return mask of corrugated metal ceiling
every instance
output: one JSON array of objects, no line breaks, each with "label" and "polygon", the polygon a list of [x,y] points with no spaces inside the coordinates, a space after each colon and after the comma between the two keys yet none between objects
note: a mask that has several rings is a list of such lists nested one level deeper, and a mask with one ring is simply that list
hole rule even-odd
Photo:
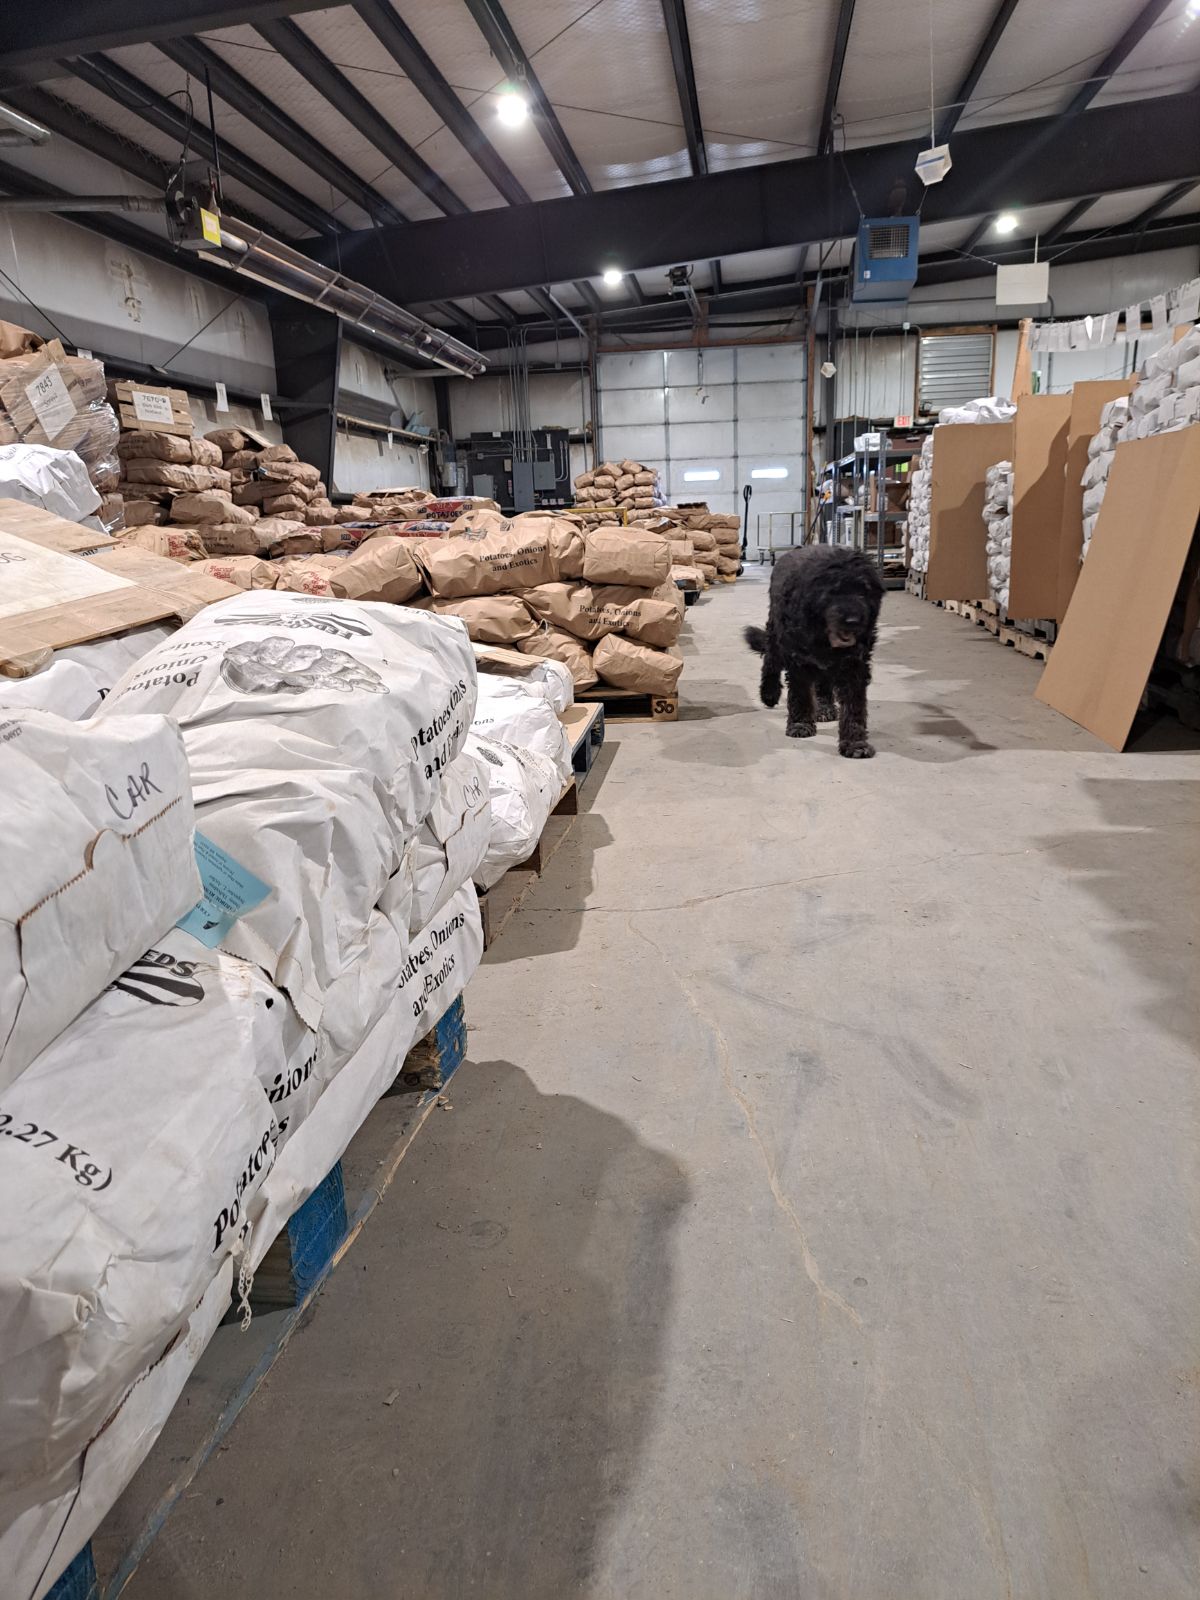
[{"label": "corrugated metal ceiling", "polygon": [[[592,185],[599,189],[684,176],[691,170],[661,0],[502,0],[505,14]],[[687,0],[686,12],[707,157],[711,171],[791,158],[815,148],[833,46],[839,0]],[[1146,0],[1059,0],[1051,7],[1024,0],[1006,29],[959,124],[963,128],[1054,112],[1066,105],[1140,12]],[[930,11],[926,4],[897,7],[893,0],[857,0],[837,103],[848,146],[923,134],[928,122]],[[507,202],[418,88],[349,5],[298,15],[296,25],[470,209],[491,209]],[[532,120],[514,130],[498,123],[495,98],[506,77],[462,0],[390,0],[502,160],[535,201],[571,192]],[[442,215],[439,207],[353,125],[352,108],[329,103],[249,26],[220,29],[202,36],[213,50],[343,164],[414,220]],[[1200,80],[1200,20],[1187,18],[1188,0],[1174,0],[1096,102],[1177,91]],[[218,132],[274,176],[351,228],[368,226],[366,213],[247,119],[236,105],[217,100]],[[994,14],[996,0],[932,0],[934,98],[944,111],[970,67]],[[178,143],[73,76],[50,81],[50,90],[167,162],[178,158]],[[111,51],[113,60],[161,95],[183,87],[187,75],[151,45]],[[723,280],[740,285],[795,272],[799,251],[759,251],[723,263]],[[1129,221],[1165,191],[1152,189],[1101,199],[1074,231],[1101,229]],[[295,217],[227,176],[227,195],[288,238],[311,231]],[[959,247],[973,230],[967,221],[922,230],[923,254]],[[1044,232],[1070,208],[1062,204],[1021,214],[1021,233]],[[664,293],[664,270],[639,272],[638,283],[651,296]],[[1189,217],[1200,210],[1200,186],[1164,214]],[[206,105],[192,80],[197,129],[207,125]],[[844,240],[828,255],[827,265],[845,264],[851,251]],[[519,314],[537,310],[527,295],[508,297]],[[576,289],[561,287],[563,304],[582,307]],[[694,283],[708,284],[708,263],[696,262]],[[976,250],[985,257],[995,236],[987,234]],[[476,302],[470,312],[489,319],[492,313]]]}]

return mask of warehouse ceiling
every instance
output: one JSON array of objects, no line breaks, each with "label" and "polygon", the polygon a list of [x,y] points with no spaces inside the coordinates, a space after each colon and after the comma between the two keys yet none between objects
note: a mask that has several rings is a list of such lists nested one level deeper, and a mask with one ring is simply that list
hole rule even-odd
[{"label": "warehouse ceiling", "polygon": [[[1043,256],[1073,261],[1200,239],[1200,0],[916,0],[394,0],[362,0],[334,7],[279,0],[83,0],[70,6],[9,8],[0,20],[0,97],[54,130],[49,146],[4,151],[0,188],[85,193],[112,192],[115,166],[128,192],[155,193],[181,159],[211,160],[210,88],[226,208],[485,345],[595,317],[600,330],[666,330],[701,320],[798,312],[817,277],[845,268],[858,209],[882,214],[922,204],[921,282],[990,274],[996,261],[1028,259],[1036,236]],[[930,142],[931,122],[937,141],[950,140],[955,166],[943,184],[924,192],[911,174],[915,150]],[[88,223],[169,250],[155,217]],[[669,294],[668,268],[691,268],[690,294]],[[529,113],[513,127],[500,114],[514,91]],[[999,207],[1018,219],[1007,238],[994,228]],[[619,284],[603,283],[605,266],[623,270]]]}]

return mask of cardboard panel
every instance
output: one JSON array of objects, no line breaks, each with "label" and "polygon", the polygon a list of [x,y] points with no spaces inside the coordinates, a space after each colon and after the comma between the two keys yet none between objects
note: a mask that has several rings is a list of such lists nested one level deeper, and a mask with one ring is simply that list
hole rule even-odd
[{"label": "cardboard panel", "polygon": [[1079,572],[1082,547],[1082,479],[1088,462],[1088,445],[1100,427],[1100,412],[1107,402],[1131,392],[1134,379],[1130,378],[1077,383],[1072,390],[1060,533],[1057,609],[1049,615],[1057,619],[1065,617]]},{"label": "cardboard panel", "polygon": [[939,426],[935,431],[931,491],[930,550],[925,592],[930,600],[978,600],[987,598],[986,531],[982,516],[987,468],[999,461],[1012,458],[1014,429],[1012,422],[991,424],[956,424]]},{"label": "cardboard panel", "polygon": [[1117,446],[1099,518],[1065,618],[1036,693],[1038,698],[1081,725],[1118,751],[1124,747],[1161,639],[1200,514],[1200,425]]},{"label": "cardboard panel", "polygon": [[1026,395],[1019,398],[1014,428],[1013,522],[1008,614],[1018,618],[1057,618],[1059,553],[1071,396],[1065,395]]}]

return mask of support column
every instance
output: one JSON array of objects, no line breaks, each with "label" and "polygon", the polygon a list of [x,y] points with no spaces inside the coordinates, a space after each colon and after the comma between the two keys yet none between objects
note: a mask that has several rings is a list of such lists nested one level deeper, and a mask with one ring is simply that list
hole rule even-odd
[{"label": "support column", "polygon": [[334,487],[334,461],[338,380],[340,364],[342,325],[337,316],[295,300],[278,300],[269,308],[283,437],[301,459],[316,466],[332,494]]}]

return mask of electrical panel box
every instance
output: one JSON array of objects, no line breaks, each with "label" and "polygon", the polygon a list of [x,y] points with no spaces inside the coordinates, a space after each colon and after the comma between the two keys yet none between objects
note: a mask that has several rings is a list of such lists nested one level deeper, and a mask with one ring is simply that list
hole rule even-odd
[{"label": "electrical panel box", "polygon": [[513,433],[507,431],[472,434],[467,442],[458,444],[458,452],[465,470],[469,492],[495,499],[506,512],[566,506],[572,503],[568,430],[562,428],[532,429],[532,458],[526,461],[519,458]]},{"label": "electrical panel box", "polygon": [[905,303],[916,281],[918,266],[919,219],[914,215],[884,218],[864,218],[860,220],[854,254],[852,303]]}]

